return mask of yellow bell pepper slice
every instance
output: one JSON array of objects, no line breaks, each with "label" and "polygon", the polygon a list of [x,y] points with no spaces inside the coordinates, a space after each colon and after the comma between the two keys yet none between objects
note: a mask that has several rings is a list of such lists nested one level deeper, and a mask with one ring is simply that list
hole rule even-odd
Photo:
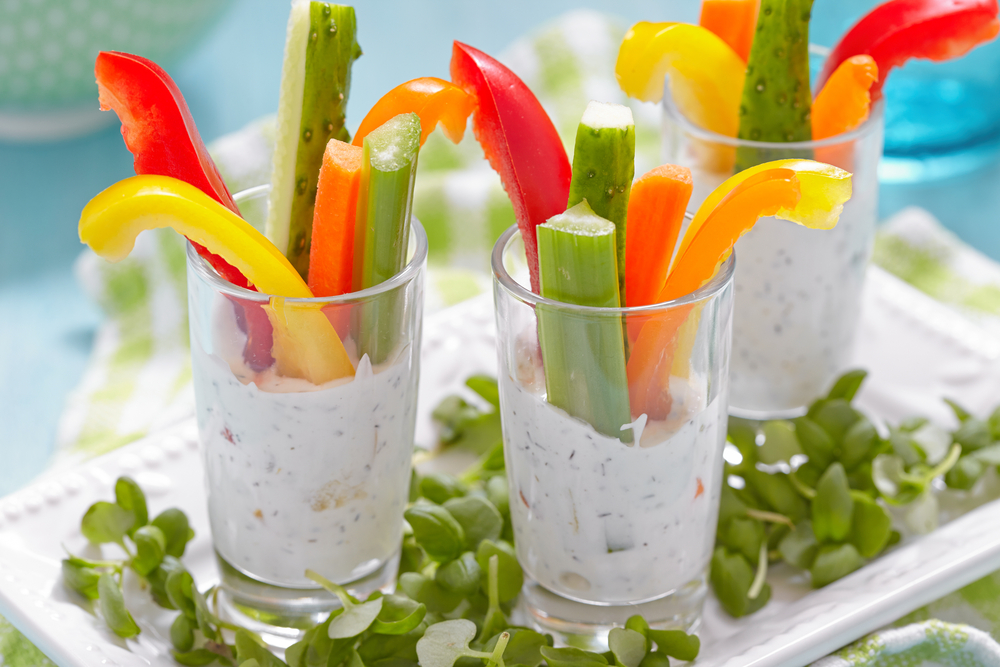
[{"label": "yellow bell pepper slice", "polygon": [[745,75],[745,63],[728,44],[715,34],[702,26],[683,23],[662,23],[638,22],[628,31],[620,47],[615,71],[621,89],[629,96],[643,101],[658,102],[663,98],[664,76],[668,76],[671,94],[678,108],[687,119],[704,128],[728,136],[736,136],[739,123],[738,115]]},{"label": "yellow bell pepper slice", "polygon": [[275,329],[275,356],[280,374],[302,378],[319,385],[354,373],[354,368],[338,335],[317,304],[286,306],[283,298],[311,298],[313,294],[297,272],[279,250],[251,225],[194,186],[167,176],[139,175],[118,182],[94,197],[83,209],[78,229],[81,240],[107,261],[121,261],[132,251],[137,235],[147,229],[169,227],[221,256],[240,271],[262,293],[280,295],[271,299],[268,316]]},{"label": "yellow bell pepper slice", "polygon": [[812,229],[832,229],[836,224],[844,205],[852,193],[852,175],[846,171],[828,164],[805,159],[784,159],[760,164],[737,173],[718,186],[701,204],[686,231],[674,259],[674,265],[685,252],[700,229],[722,200],[747,179],[768,170],[787,169],[795,172],[801,195],[793,207],[780,207],[772,215]]}]

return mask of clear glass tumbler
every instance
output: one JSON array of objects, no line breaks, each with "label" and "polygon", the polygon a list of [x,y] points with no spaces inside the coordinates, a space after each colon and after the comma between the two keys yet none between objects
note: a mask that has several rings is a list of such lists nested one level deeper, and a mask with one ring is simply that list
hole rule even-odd
[{"label": "clear glass tumbler", "polygon": [[[398,275],[374,287],[339,297],[304,299],[279,298],[239,288],[224,280],[188,245],[188,286],[193,376],[199,432],[204,457],[210,521],[220,572],[224,609],[268,626],[268,635],[294,637],[298,629],[310,626],[336,606],[336,599],[304,575],[309,568],[364,598],[375,589],[394,586],[401,542],[403,513],[408,499],[416,411],[424,277],[428,243],[422,227],[414,220],[410,230],[410,261]],[[342,344],[355,371],[325,382],[310,374],[310,362]],[[267,213],[267,185],[235,196],[249,222],[262,222]]]},{"label": "clear glass tumbler", "polygon": [[[654,626],[694,628],[699,624],[716,525],[726,433],[734,258],[730,258],[708,285],[676,301],[638,308],[589,308],[543,299],[529,290],[523,242],[515,226],[500,236],[492,255],[496,314],[501,414],[512,520],[518,557],[527,577],[521,600],[529,622],[573,646],[604,647],[609,629],[640,613]],[[617,429],[617,420],[598,428],[551,403],[555,385],[573,385],[578,398],[594,388],[613,386],[611,401],[627,406],[619,436],[606,434]],[[593,371],[626,364],[622,330],[628,335],[627,387]],[[564,376],[554,377],[553,366]],[[601,411],[598,399],[590,403]]]},{"label": "clear glass tumbler", "polygon": [[854,131],[818,141],[777,143],[736,139],[701,128],[683,116],[665,88],[662,137],[664,161],[690,168],[695,186],[688,210],[695,211],[708,194],[734,173],[737,157],[754,156],[754,163],[791,158],[808,158],[832,164],[853,173],[853,195],[844,207],[837,226],[831,230],[811,230],[777,218],[764,218],[735,245],[740,260],[736,268],[731,371],[730,414],[753,419],[785,418],[803,415],[808,404],[827,390],[830,384],[849,364],[860,307],[860,298],[878,219],[878,188],[877,171],[883,143],[883,104],[875,104],[868,120]]}]

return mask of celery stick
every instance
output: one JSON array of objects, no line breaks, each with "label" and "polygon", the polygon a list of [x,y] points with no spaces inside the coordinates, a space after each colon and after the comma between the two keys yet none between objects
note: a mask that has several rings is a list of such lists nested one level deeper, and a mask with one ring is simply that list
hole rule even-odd
[{"label": "celery stick", "polygon": [[[629,405],[623,333],[621,317],[616,314],[581,316],[575,313],[540,304],[537,308],[540,341],[546,380],[547,400],[567,413],[590,423],[598,432],[628,442],[632,442],[632,431],[620,428],[631,421]],[[541,297],[569,304],[607,308],[620,307],[614,224],[594,213],[585,199],[562,214],[553,217],[537,227]]]},{"label": "celery stick", "polygon": [[[811,139],[811,98],[808,55],[809,21],[813,0],[762,0],[755,34],[748,62],[740,110],[739,138],[757,141],[778,142],[807,141]],[[768,161],[791,156],[785,151],[765,151],[754,148],[741,147],[737,151],[737,171]],[[800,153],[796,157],[810,157]]]},{"label": "celery stick", "polygon": [[[414,112],[396,116],[366,136],[363,143],[363,159],[356,220],[353,287],[355,291],[377,285],[391,278],[404,268],[410,232],[412,198],[421,130],[419,117]],[[383,361],[395,346],[400,326],[398,322],[399,293],[385,294],[365,307],[359,326],[359,354],[368,354],[373,364]]]},{"label": "celery stick", "polygon": [[625,274],[626,223],[629,195],[634,174],[635,128],[631,109],[622,105],[591,101],[586,108],[577,131],[574,153],[568,208],[586,200],[597,215],[614,223],[616,230],[617,267],[620,303],[625,303]]},{"label": "celery stick", "polygon": [[303,278],[307,278],[313,215],[319,170],[326,145],[331,138],[350,141],[344,122],[353,61],[362,54],[356,39],[356,21],[354,8],[314,1],[300,1],[293,4],[289,20],[278,109],[277,132],[266,235],[286,256]]}]

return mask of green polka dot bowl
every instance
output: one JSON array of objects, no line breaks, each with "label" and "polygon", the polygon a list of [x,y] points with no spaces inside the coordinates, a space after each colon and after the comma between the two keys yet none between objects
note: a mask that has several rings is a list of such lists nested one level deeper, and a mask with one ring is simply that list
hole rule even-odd
[{"label": "green polka dot bowl", "polygon": [[219,16],[230,0],[0,0],[0,140],[17,141],[54,140],[87,133],[113,120],[98,111],[93,65],[99,50],[115,50],[140,54],[168,67],[189,50]]}]

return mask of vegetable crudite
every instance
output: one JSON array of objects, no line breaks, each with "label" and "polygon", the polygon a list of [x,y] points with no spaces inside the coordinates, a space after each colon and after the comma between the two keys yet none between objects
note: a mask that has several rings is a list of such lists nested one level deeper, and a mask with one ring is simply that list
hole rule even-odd
[{"label": "vegetable crudite", "polygon": [[[842,37],[822,63],[819,49],[810,52],[808,39],[813,0],[704,0],[700,24],[638,22],[626,33],[618,53],[616,75],[623,92],[637,99],[663,102],[666,159],[692,170],[694,188],[689,206],[694,210],[720,181],[763,164],[789,158],[816,160],[856,174],[856,187],[838,228],[828,233],[814,233],[774,219],[765,220],[741,240],[735,290],[742,296],[734,303],[730,401],[732,413],[750,418],[776,418],[801,413],[847,365],[860,309],[864,270],[877,220],[877,168],[882,144],[884,105],[880,103],[881,89],[891,69],[914,57],[943,60],[959,56],[995,36],[1000,28],[996,0],[889,0],[875,7]],[[815,82],[810,81],[810,57],[822,68]]]},{"label": "vegetable crudite", "polygon": [[[414,426],[426,237],[410,216],[418,152],[423,141],[439,124],[450,139],[459,141],[479,99],[455,83],[424,77],[399,85],[380,100],[362,122],[354,144],[344,125],[353,61],[361,55],[353,7],[298,0],[291,6],[279,103],[277,144],[271,186],[230,196],[201,141],[180,91],[159,66],[129,54],[101,53],[96,68],[104,107],[117,110],[139,175],[111,186],[85,207],[79,226],[81,239],[109,261],[124,260],[142,230],[168,226],[185,235],[204,260],[188,249],[188,278],[194,384],[201,439],[210,481],[209,510],[217,552],[225,563],[220,594],[249,609],[264,603],[242,584],[241,572],[275,586],[312,591],[322,611],[333,607],[335,598],[306,569],[331,582],[366,580],[374,590],[393,577],[392,565],[406,498]],[[267,210],[266,220],[244,220],[235,201],[250,201],[250,217]]]}]

